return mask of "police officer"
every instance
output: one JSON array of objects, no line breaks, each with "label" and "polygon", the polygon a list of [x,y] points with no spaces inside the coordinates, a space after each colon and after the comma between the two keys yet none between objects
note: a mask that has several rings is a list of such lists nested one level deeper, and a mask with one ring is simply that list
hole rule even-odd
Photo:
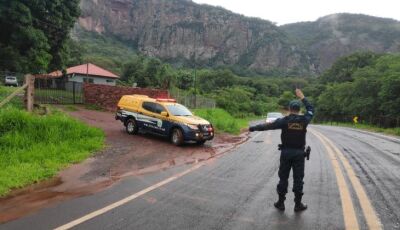
[{"label": "police officer", "polygon": [[283,211],[285,208],[284,202],[286,198],[290,170],[293,169],[293,178],[294,180],[293,191],[295,195],[295,205],[294,212],[302,211],[307,209],[307,205],[302,203],[304,170],[305,162],[304,152],[306,143],[306,137],[307,127],[314,115],[314,108],[308,101],[300,89],[296,89],[296,96],[302,101],[307,110],[304,116],[299,114],[301,105],[298,100],[291,101],[289,105],[289,115],[283,118],[279,119],[272,123],[266,123],[250,127],[249,132],[282,129],[281,138],[282,143],[280,146],[281,153],[279,170],[278,174],[280,180],[277,186],[277,191],[280,199],[273,205],[278,209]]}]

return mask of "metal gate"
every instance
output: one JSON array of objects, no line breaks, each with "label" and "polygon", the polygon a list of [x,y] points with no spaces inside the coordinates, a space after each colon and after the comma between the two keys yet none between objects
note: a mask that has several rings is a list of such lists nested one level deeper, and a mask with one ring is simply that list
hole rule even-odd
[{"label": "metal gate", "polygon": [[84,100],[83,99],[83,83],[77,82],[70,82],[65,78],[40,78],[35,80],[35,88],[34,97],[35,103],[40,104],[83,104]]}]

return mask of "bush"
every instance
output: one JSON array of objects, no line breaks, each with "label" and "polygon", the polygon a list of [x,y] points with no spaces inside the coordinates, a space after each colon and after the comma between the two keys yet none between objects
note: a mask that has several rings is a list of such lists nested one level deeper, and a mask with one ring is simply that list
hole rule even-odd
[{"label": "bush", "polygon": [[104,134],[100,129],[89,127],[84,124],[65,115],[60,113],[42,117],[30,114],[20,110],[9,108],[0,110],[0,196],[6,195],[12,188],[18,188],[30,184],[55,175],[58,171],[72,163],[76,163],[86,158],[93,152],[103,147]]},{"label": "bush", "polygon": [[249,120],[251,120],[251,118],[243,119],[239,119],[235,118],[223,109],[196,109],[198,110],[194,110],[195,114],[200,117],[204,118],[212,123],[217,132],[225,132],[233,134],[239,134],[241,129],[248,127]]}]

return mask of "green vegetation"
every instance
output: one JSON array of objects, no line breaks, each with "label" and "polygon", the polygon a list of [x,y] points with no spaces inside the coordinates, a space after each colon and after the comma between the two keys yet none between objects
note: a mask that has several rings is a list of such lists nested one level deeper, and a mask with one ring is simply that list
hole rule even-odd
[{"label": "green vegetation", "polygon": [[136,56],[136,52],[134,47],[131,47],[126,43],[115,38],[112,38],[100,35],[96,33],[84,31],[83,29],[79,28],[73,30],[74,36],[79,37],[79,40],[74,43],[75,47],[80,51],[74,56],[79,56],[79,57],[74,64],[79,64],[83,63],[90,62],[103,67],[111,71],[116,74],[121,75],[124,69],[124,64],[130,60],[134,59]]},{"label": "green vegetation", "polygon": [[[22,95],[20,95],[15,97],[2,108],[0,108],[1,109],[5,108],[6,107],[10,107],[23,108],[23,100]],[[13,87],[9,87],[1,86],[0,84],[0,102],[6,98],[8,96],[14,92],[17,88]]]},{"label": "green vegetation", "polygon": [[[361,121],[370,121],[374,124],[381,125],[388,127],[394,127],[400,115],[400,54],[374,55],[361,55],[356,53],[350,56],[338,60],[334,66],[321,77],[321,82],[327,82],[324,90],[320,91],[316,90],[317,93],[313,96],[318,99],[318,114],[320,118],[329,118],[338,120],[340,117],[351,116],[359,116]],[[354,59],[360,59],[355,62],[343,62],[342,59]],[[338,79],[334,76],[347,76]],[[354,63],[349,67],[349,63]],[[358,63],[368,63],[361,65]],[[377,120],[376,118],[383,118]]]},{"label": "green vegetation", "polygon": [[13,188],[18,188],[53,176],[61,169],[73,163],[76,163],[88,157],[93,152],[102,148],[103,144],[104,135],[102,131],[96,128],[92,128],[65,115],[60,113],[44,116],[33,115],[13,108],[0,109],[0,196],[4,196]]},{"label": "green vegetation", "polygon": [[29,0],[15,0],[11,1],[5,0],[0,0],[0,70],[4,70],[23,73],[41,73],[49,70],[60,69],[65,66],[68,61],[71,51],[68,45],[70,31],[80,13],[79,6],[79,0],[52,0],[54,1],[40,0],[33,1]]},{"label": "green vegetation", "polygon": [[400,62],[398,54],[386,55],[367,52],[363,53],[356,53],[340,59],[329,69],[318,78],[262,77],[257,76],[251,77],[238,76],[230,70],[225,68],[209,69],[198,69],[176,68],[157,59],[134,55],[123,65],[121,84],[130,85],[135,83],[140,87],[146,87],[170,89],[177,89],[182,94],[195,94],[214,99],[218,107],[223,109],[236,118],[259,116],[264,116],[269,112],[280,110],[285,108],[290,100],[294,99],[293,91],[297,87],[302,88],[309,99],[317,108],[316,120],[343,120],[344,117],[359,116],[361,121],[374,120],[370,117],[384,116],[396,120],[400,113],[398,105],[399,91],[398,85],[399,73],[398,66]]},{"label": "green vegetation", "polygon": [[241,130],[248,127],[250,121],[254,120],[258,120],[261,118],[259,117],[253,117],[243,118],[239,119],[234,117],[224,110],[222,109],[197,109],[195,110],[194,111],[195,115],[203,118],[211,122],[218,133],[219,132],[225,132],[233,134],[239,134]]}]

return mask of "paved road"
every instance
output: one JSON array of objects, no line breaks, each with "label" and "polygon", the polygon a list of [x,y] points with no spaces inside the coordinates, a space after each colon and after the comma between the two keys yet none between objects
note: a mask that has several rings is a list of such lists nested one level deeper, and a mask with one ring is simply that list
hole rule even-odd
[{"label": "paved road", "polygon": [[277,197],[275,192],[279,155],[276,147],[279,142],[280,131],[274,131],[254,133],[252,138],[233,151],[219,158],[198,164],[177,167],[161,172],[126,179],[107,190],[93,195],[72,200],[59,204],[18,220],[0,225],[0,229],[53,229],[59,227],[63,229],[199,229],[400,229],[400,139],[345,128],[312,126],[307,141],[313,149],[311,160],[306,162],[305,194],[304,199],[309,206],[308,210],[299,214],[293,212],[293,193],[288,194],[285,212],[279,212],[271,206]]}]

